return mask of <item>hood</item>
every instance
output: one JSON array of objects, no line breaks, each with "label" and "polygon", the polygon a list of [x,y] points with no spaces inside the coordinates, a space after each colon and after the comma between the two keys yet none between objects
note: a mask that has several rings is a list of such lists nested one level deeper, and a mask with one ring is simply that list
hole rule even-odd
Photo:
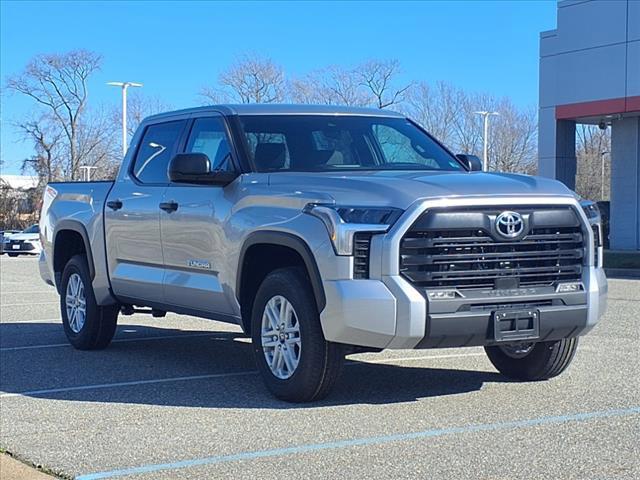
[{"label": "hood", "polygon": [[516,174],[473,172],[391,171],[379,172],[375,171],[359,172],[350,171],[345,173],[335,172],[284,172],[270,175],[269,184],[277,189],[281,186],[284,191],[293,188],[303,194],[331,196],[338,204],[365,206],[369,205],[382,206],[390,206],[406,209],[417,200],[424,199],[449,197],[526,196],[554,196],[573,197],[574,193],[561,182],[547,178]]},{"label": "hood", "polygon": [[39,234],[35,233],[19,233],[15,234],[11,234],[10,236],[4,236],[5,240],[10,240],[31,241],[39,241]]}]

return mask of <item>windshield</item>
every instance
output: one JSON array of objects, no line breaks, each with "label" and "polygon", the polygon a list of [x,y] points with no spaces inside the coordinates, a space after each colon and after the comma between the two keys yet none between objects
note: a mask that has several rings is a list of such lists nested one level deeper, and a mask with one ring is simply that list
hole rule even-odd
[{"label": "windshield", "polygon": [[35,233],[39,233],[39,226],[36,224],[35,224],[31,226],[22,231],[22,233],[31,233],[31,234]]},{"label": "windshield", "polygon": [[257,170],[261,172],[284,171],[386,170],[433,170],[460,171],[465,169],[456,159],[428,135],[406,119],[364,116],[294,115],[256,115],[239,117],[247,141],[249,154]]}]

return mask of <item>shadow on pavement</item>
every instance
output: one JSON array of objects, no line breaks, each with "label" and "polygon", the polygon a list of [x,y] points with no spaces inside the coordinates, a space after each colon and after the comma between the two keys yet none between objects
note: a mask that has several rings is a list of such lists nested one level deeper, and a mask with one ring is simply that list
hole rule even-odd
[{"label": "shadow on pavement", "polygon": [[[32,397],[87,402],[102,402],[211,408],[305,408],[334,405],[369,404],[384,404],[413,401],[422,398],[459,394],[479,390],[485,382],[507,382],[498,373],[417,366],[426,359],[405,366],[367,363],[350,359],[345,365],[342,376],[328,399],[310,404],[294,405],[274,399],[264,387],[259,376],[255,371],[251,344],[238,333],[190,331],[126,325],[118,329],[134,329],[142,338],[176,336],[172,338],[137,341],[116,341],[103,351],[79,351],[67,346],[61,347],[1,351],[0,390],[5,393],[17,393]],[[60,324],[28,323],[0,324],[0,335],[4,348],[12,344],[11,338],[33,339],[26,344],[38,345],[45,342],[39,340],[46,332],[50,337],[54,329],[63,330]],[[133,381],[132,385],[38,393],[34,391],[108,384]],[[188,377],[200,375],[223,375],[216,378],[137,384],[149,380]],[[56,343],[63,343],[65,337],[61,334]],[[115,339],[122,338],[119,332]]]}]

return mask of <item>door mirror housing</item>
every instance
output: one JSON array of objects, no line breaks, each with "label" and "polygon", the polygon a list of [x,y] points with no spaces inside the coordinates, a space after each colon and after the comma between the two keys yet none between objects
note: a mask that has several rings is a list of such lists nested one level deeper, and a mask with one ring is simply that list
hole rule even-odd
[{"label": "door mirror housing", "polygon": [[456,157],[466,166],[469,171],[483,171],[483,163],[480,158],[475,155],[467,154],[457,154]]},{"label": "door mirror housing", "polygon": [[203,153],[181,153],[174,156],[169,165],[169,178],[171,182],[180,183],[214,185],[226,186],[238,177],[237,172],[224,170],[217,170],[211,171],[211,162],[208,156]]}]

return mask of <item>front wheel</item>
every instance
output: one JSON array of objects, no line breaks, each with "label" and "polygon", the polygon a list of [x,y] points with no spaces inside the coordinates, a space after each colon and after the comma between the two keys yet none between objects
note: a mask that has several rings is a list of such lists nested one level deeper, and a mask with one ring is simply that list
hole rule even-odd
[{"label": "front wheel", "polygon": [[76,348],[82,350],[93,350],[102,349],[108,346],[115,333],[118,314],[118,305],[100,306],[96,303],[86,258],[84,255],[76,255],[70,259],[63,271],[60,300],[63,325],[68,341]]},{"label": "front wheel", "polygon": [[344,351],[340,345],[327,341],[324,337],[315,300],[309,282],[303,272],[297,268],[286,268],[272,271],[262,283],[255,298],[251,321],[252,342],[257,365],[267,387],[277,398],[292,402],[306,402],[321,399],[329,393],[339,374],[344,360]]},{"label": "front wheel", "polygon": [[526,344],[491,346],[485,348],[488,358],[500,373],[512,379],[523,381],[533,381],[550,379],[560,374],[569,366],[577,350],[578,338],[570,338],[557,341]]}]

